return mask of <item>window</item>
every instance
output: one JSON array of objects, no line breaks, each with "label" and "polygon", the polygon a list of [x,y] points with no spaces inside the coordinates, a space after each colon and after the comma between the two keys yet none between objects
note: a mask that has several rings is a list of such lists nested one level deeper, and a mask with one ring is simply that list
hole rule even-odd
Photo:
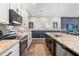
[{"label": "window", "polygon": [[33,22],[29,22],[29,28],[33,28]]},{"label": "window", "polygon": [[57,29],[58,27],[58,23],[57,22],[53,22],[53,29]]}]

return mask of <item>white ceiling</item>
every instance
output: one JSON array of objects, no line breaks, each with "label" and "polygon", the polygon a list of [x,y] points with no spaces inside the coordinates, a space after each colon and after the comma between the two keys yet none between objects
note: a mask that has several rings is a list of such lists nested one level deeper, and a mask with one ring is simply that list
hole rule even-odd
[{"label": "white ceiling", "polygon": [[28,12],[30,13],[30,16],[76,16],[74,17],[79,16],[79,4],[77,3],[37,3],[35,4],[31,4],[30,8],[28,8]]}]

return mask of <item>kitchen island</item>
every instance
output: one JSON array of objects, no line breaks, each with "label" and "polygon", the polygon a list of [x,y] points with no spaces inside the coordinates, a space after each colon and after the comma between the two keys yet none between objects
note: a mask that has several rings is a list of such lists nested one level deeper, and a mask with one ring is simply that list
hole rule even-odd
[{"label": "kitchen island", "polygon": [[79,55],[79,36],[72,35],[64,33],[55,32],[51,33],[45,33],[53,39],[51,40],[54,40],[55,41],[54,46],[54,53],[56,56],[56,50],[57,46],[56,48],[56,43],[60,44],[62,47],[73,55],[77,55],[75,56]]}]

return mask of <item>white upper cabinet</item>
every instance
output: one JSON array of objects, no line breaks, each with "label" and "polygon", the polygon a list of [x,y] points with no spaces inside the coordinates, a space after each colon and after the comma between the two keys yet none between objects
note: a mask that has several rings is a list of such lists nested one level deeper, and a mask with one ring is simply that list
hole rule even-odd
[{"label": "white upper cabinet", "polygon": [[0,23],[3,24],[9,24],[9,4],[7,3],[0,3]]},{"label": "white upper cabinet", "polygon": [[21,8],[22,10],[21,4],[15,3],[11,4],[10,5],[10,9],[12,9],[17,13],[20,15],[21,15]]},{"label": "white upper cabinet", "polygon": [[10,4],[10,9],[14,9],[12,10],[16,11],[16,4],[12,3],[14,4]]},{"label": "white upper cabinet", "polygon": [[10,5],[10,9],[12,9],[18,14],[21,16],[22,16],[22,26],[26,27],[27,29],[28,25],[28,14],[25,8],[26,4],[24,7],[23,4],[19,3],[11,3]]},{"label": "white upper cabinet", "polygon": [[22,13],[22,4],[17,4],[17,9],[16,9],[18,14],[21,15]]},{"label": "white upper cabinet", "polygon": [[22,14],[22,26],[23,26],[27,28],[28,28],[28,14],[26,10],[23,9],[21,10],[22,12],[21,16]]},{"label": "white upper cabinet", "polygon": [[60,13],[60,16],[65,17],[79,17],[79,3],[60,3],[59,9]]}]

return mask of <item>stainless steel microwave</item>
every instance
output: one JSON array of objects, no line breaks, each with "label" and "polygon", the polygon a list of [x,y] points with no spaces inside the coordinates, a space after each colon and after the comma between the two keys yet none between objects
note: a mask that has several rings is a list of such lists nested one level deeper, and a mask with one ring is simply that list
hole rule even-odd
[{"label": "stainless steel microwave", "polygon": [[9,9],[9,24],[12,25],[18,25],[22,24],[22,18],[18,13],[11,9]]}]

